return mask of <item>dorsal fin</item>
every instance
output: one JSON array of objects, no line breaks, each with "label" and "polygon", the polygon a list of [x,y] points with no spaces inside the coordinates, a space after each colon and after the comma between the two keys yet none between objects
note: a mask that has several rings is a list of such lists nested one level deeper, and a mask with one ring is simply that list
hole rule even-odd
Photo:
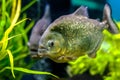
[{"label": "dorsal fin", "polygon": [[88,12],[87,7],[83,6],[80,7],[72,14],[76,15],[80,15],[84,16],[89,17],[88,14]]},{"label": "dorsal fin", "polygon": [[48,4],[46,4],[43,17],[47,17],[45,18],[50,17],[50,5]]}]

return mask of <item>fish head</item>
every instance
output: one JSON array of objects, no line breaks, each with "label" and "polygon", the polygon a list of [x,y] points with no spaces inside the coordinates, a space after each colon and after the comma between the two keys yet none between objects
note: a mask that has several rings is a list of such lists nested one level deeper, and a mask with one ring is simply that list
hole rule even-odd
[{"label": "fish head", "polygon": [[65,54],[64,54],[66,51],[66,45],[64,37],[59,33],[57,32],[51,31],[48,29],[47,29],[41,38],[39,42],[38,55],[38,57],[47,57],[51,59],[56,62],[61,63],[69,61],[68,60],[68,59],[65,58]]}]

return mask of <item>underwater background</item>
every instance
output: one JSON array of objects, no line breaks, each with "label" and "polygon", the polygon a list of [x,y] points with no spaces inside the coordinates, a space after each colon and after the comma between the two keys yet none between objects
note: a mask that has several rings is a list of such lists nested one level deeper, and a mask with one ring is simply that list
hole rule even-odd
[{"label": "underwater background", "polygon": [[[102,20],[103,10],[105,4],[108,3],[111,5],[112,13],[113,20],[115,21],[119,28],[120,28],[120,0],[0,0],[0,80],[118,80],[120,79],[120,49],[120,34],[113,35],[106,30],[102,33],[104,33],[104,39],[100,48],[97,52],[97,54],[96,58],[90,58],[86,56],[79,57],[76,61],[72,61],[67,63],[56,63],[48,58],[36,59],[31,58],[29,50],[29,47],[27,46],[31,33],[31,31],[36,22],[43,16],[46,4],[50,4],[50,12],[52,20],[52,22],[59,17],[66,14],[69,14],[75,11],[79,6],[84,5],[88,7],[89,17],[93,19],[98,19]],[[59,79],[58,78],[59,75]]]}]

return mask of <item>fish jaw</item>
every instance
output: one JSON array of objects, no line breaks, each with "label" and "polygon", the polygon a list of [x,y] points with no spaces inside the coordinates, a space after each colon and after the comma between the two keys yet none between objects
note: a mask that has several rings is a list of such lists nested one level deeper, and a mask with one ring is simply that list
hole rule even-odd
[{"label": "fish jaw", "polygon": [[39,47],[38,52],[38,57],[47,57],[48,56],[47,53],[47,49],[40,49]]},{"label": "fish jaw", "polygon": [[70,55],[63,54],[59,51],[55,53],[50,53],[49,50],[44,48],[45,49],[40,49],[39,47],[37,56],[34,56],[38,58],[38,57],[41,58],[45,57],[49,58],[55,62],[58,63],[64,63],[68,62],[72,60],[75,60],[76,58]]}]

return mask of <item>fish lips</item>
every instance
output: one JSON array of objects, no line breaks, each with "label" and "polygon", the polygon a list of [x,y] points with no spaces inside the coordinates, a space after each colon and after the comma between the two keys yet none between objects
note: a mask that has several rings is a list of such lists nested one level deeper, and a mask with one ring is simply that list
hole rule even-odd
[{"label": "fish lips", "polygon": [[30,49],[30,54],[32,58],[33,58],[37,57],[38,53],[38,50],[36,49]]},{"label": "fish lips", "polygon": [[47,56],[46,51],[45,49],[37,49],[39,50],[35,51],[30,50],[30,54],[32,58],[39,58],[46,57]]},{"label": "fish lips", "polygon": [[39,55],[37,56],[41,58],[42,57],[47,57],[48,56],[47,53],[48,50],[44,48],[45,49],[40,49],[39,47],[37,55]]}]

